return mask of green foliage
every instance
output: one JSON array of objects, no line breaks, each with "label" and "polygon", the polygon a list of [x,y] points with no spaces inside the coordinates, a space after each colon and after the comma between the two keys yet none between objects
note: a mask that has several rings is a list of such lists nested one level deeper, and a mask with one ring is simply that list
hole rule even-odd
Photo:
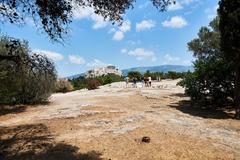
[{"label": "green foliage", "polygon": [[109,74],[105,75],[93,78],[86,78],[83,76],[77,77],[79,78],[75,78],[71,80],[70,80],[75,90],[86,88],[88,88],[89,81],[93,80],[97,80],[99,83],[99,85],[104,85],[116,82],[123,81],[123,78],[122,77],[115,74]]},{"label": "green foliage", "polygon": [[33,54],[29,54],[30,52],[28,45],[26,41],[21,41],[17,39],[10,38],[6,36],[2,36],[4,37],[0,37],[0,97],[0,103],[9,104],[13,104],[20,103],[24,104],[29,103],[36,103],[41,102],[47,100],[53,91],[56,78],[56,73],[54,65],[47,57],[39,55]]},{"label": "green foliage", "polygon": [[225,59],[226,59],[227,63],[231,64],[235,67],[233,69],[235,73],[234,89],[235,91],[234,97],[234,101],[236,108],[236,118],[240,119],[240,1],[238,0],[221,0],[219,3],[220,8],[219,9],[219,13],[220,21],[219,28],[221,36],[220,46]]},{"label": "green foliage", "polygon": [[154,75],[148,70],[142,75],[145,77],[152,77]]},{"label": "green foliage", "polygon": [[55,85],[55,92],[60,92],[64,93],[69,92],[73,90],[73,85],[68,80],[61,79],[57,80],[57,81]]},{"label": "green foliage", "polygon": [[163,77],[165,79],[174,79],[172,80],[176,79],[183,78],[185,74],[184,71],[182,74],[181,72],[169,71],[169,72],[164,74]]},{"label": "green foliage", "polygon": [[142,78],[142,74],[140,72],[136,71],[132,71],[128,72],[128,77],[131,79],[135,78],[134,77],[138,79],[141,79]]},{"label": "green foliage", "polygon": [[101,84],[100,83],[97,79],[91,79],[87,81],[87,89],[89,90],[93,90],[98,89]]},{"label": "green foliage", "polygon": [[110,84],[111,83],[123,81],[123,78],[121,76],[114,74],[110,73],[112,74],[109,74],[98,77],[95,78],[98,79],[98,80],[101,84],[102,85]]},{"label": "green foliage", "polygon": [[153,72],[147,71],[144,73],[144,77],[151,77],[153,81],[154,80],[157,80],[158,77],[162,79],[174,79],[183,78],[186,73],[182,72],[180,72],[170,71],[166,73],[160,72]]},{"label": "green foliage", "polygon": [[69,81],[72,83],[74,89],[77,90],[85,88],[87,88],[87,79],[83,76],[79,76],[81,77],[75,78]]},{"label": "green foliage", "polygon": [[220,36],[218,27],[219,21],[218,17],[210,23],[210,27],[202,27],[200,30],[197,38],[188,43],[189,50],[193,52],[194,55],[197,59],[194,64],[195,69],[194,73],[187,73],[184,78],[179,84],[185,88],[186,94],[190,96],[193,102],[200,103],[208,107],[223,107],[228,104],[228,97],[233,97],[233,86],[234,78],[233,67],[231,63],[227,63],[226,59],[224,58],[220,49]]}]

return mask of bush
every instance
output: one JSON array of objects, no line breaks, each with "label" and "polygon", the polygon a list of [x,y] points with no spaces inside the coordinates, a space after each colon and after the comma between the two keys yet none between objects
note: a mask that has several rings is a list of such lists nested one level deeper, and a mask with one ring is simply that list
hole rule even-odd
[{"label": "bush", "polygon": [[54,65],[47,57],[40,55],[35,54],[31,54],[27,42],[5,36],[0,38],[0,91],[0,103],[5,104],[23,104],[36,103],[46,101],[51,94],[54,89],[56,78],[56,73]]},{"label": "bush", "polygon": [[86,78],[83,76],[77,77],[79,78],[75,78],[71,80],[70,80],[75,90],[79,89],[88,88],[88,85],[89,81],[93,80],[94,79],[98,81],[99,82],[99,86],[102,85],[104,85],[116,82],[123,81],[123,78],[121,76],[114,74],[108,74],[106,75],[105,75],[93,78]]},{"label": "bush", "polygon": [[98,89],[100,85],[101,85],[99,81],[95,79],[92,79],[88,81],[87,84],[87,89],[90,90]]},{"label": "bush", "polygon": [[101,84],[102,85],[110,84],[111,83],[123,81],[123,78],[121,76],[114,74],[109,74],[99,77],[97,77],[97,78]]},{"label": "bush", "polygon": [[73,90],[73,85],[67,80],[61,79],[57,81],[55,86],[55,90],[56,92],[60,92],[64,93],[69,92]]}]

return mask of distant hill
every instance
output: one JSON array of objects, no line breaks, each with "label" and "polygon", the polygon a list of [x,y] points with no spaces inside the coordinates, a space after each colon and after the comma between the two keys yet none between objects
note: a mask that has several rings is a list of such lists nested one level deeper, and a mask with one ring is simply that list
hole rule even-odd
[{"label": "distant hill", "polygon": [[80,73],[82,74],[78,74],[71,76],[65,78],[72,79],[77,78],[81,76],[85,76],[85,73]]},{"label": "distant hill", "polygon": [[151,72],[162,72],[167,73],[165,72],[171,71],[182,72],[193,71],[193,67],[191,66],[174,65],[161,65],[159,66],[143,67],[138,67],[127,69],[122,70],[123,75],[125,76],[129,73],[127,72],[134,71],[140,71],[138,72],[143,73],[147,71],[148,69]]},{"label": "distant hill", "polygon": [[[122,74],[125,76],[129,73],[127,72],[134,71],[140,71],[138,72],[143,73],[147,71],[148,69],[151,72],[162,72],[167,73],[165,72],[171,71],[182,72],[193,71],[193,67],[191,66],[174,65],[162,65],[158,66],[144,67],[136,67],[128,69],[126,69],[122,70]],[[85,74],[86,73],[82,73],[80,74],[74,75],[66,78],[70,79],[77,78],[80,76],[84,76]]]}]

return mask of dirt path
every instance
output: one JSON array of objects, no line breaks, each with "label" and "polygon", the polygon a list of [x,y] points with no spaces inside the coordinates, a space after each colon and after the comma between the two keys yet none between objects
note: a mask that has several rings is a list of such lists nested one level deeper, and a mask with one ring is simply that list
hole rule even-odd
[{"label": "dirt path", "polygon": [[[93,91],[82,90],[64,94],[56,94],[52,96],[50,104],[39,106],[19,106],[17,110],[5,112],[0,117],[0,159],[51,159],[55,160],[60,159],[123,159],[140,159],[144,160],[159,159],[224,159],[240,159],[240,122],[235,120],[231,119],[231,114],[227,114],[223,112],[207,112],[200,110],[192,109],[186,101],[188,98],[183,95],[184,91],[182,87],[176,86],[177,80],[175,81],[164,81],[153,84],[153,88],[125,88],[125,83],[117,83],[110,85],[104,86],[97,90]],[[150,143],[144,143],[140,141],[143,136],[147,136],[151,138]]]}]

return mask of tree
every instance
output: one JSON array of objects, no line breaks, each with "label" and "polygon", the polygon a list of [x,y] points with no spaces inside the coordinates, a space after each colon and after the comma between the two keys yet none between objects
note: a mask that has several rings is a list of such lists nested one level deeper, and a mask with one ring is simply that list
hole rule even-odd
[{"label": "tree", "polygon": [[236,107],[236,118],[240,119],[240,1],[238,0],[221,0],[219,3],[220,7],[218,11],[219,12],[220,20],[220,28],[219,26],[221,37],[221,44],[220,42],[221,49],[224,54],[224,57],[227,59],[228,63],[232,63],[234,67],[235,73],[235,78],[234,87],[235,91],[234,100]]},{"label": "tree", "polygon": [[128,77],[131,79],[135,78],[140,79],[141,79],[142,76],[140,72],[136,71],[132,71],[128,72]]},{"label": "tree", "polygon": [[152,77],[152,73],[148,70],[144,73],[144,77]]},{"label": "tree", "polygon": [[207,107],[212,107],[216,108],[225,107],[229,103],[228,101],[229,97],[233,98],[233,89],[234,75],[233,68],[232,64],[228,63],[221,51],[220,46],[219,20],[217,16],[210,24],[209,27],[202,27],[199,32],[197,38],[188,43],[189,50],[193,52],[193,55],[197,58],[194,64],[195,71],[192,73],[187,73],[183,81],[179,83],[185,87],[186,94],[190,96],[193,102],[201,103],[202,106]]},{"label": "tree", "polygon": [[48,99],[54,89],[54,86],[56,78],[56,73],[54,65],[47,57],[35,54],[30,54],[30,50],[26,41],[22,41],[5,36],[0,38],[0,99],[0,103],[9,104],[14,104],[18,103],[22,104],[42,102]]},{"label": "tree", "polygon": [[[0,0],[0,18],[3,23],[8,22],[20,25],[24,23],[27,18],[33,20],[38,27],[43,29],[43,31],[47,33],[51,40],[56,41],[63,39],[63,37],[68,31],[68,25],[71,21],[73,14],[73,10],[76,8],[81,7],[81,9],[88,7],[93,8],[95,13],[102,16],[105,20],[107,19],[113,22],[113,23],[122,21],[122,16],[128,8],[133,8],[133,4],[136,0]],[[160,11],[164,11],[166,8],[166,6],[172,3],[175,3],[174,0],[150,0],[156,8]]]}]

